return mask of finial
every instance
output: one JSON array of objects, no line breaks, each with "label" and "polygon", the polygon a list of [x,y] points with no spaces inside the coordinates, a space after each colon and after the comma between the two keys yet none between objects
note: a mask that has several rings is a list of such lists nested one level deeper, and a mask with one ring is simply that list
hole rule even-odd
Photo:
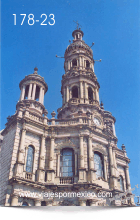
[{"label": "finial", "polygon": [[124,152],[126,149],[124,144],[123,143],[121,147]]},{"label": "finial", "polygon": [[91,114],[91,112],[89,111],[87,111],[86,114],[89,118]]},{"label": "finial", "polygon": [[34,69],[34,74],[37,74],[38,68],[36,66]]},{"label": "finial", "polygon": [[100,103],[101,109],[104,109],[104,105],[102,101],[101,100],[101,105]]},{"label": "finial", "polygon": [[77,30],[80,29],[79,26],[83,27],[77,22],[79,21],[72,21],[75,22],[77,25],[77,29],[76,27]]},{"label": "finial", "polygon": [[47,116],[48,112],[46,108],[44,111],[44,116],[48,117]]},{"label": "finial", "polygon": [[54,110],[51,114],[52,116],[52,118],[54,118],[56,114]]}]

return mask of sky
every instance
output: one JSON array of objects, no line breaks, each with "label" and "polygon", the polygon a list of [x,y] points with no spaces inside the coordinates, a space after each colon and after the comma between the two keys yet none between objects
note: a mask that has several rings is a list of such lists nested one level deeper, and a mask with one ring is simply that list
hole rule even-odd
[{"label": "sky", "polygon": [[[110,111],[116,119],[116,132],[118,139],[118,148],[122,149],[120,145],[125,144],[128,157],[130,158],[130,172],[131,186],[136,188],[133,194],[140,195],[140,124],[140,91],[139,87],[140,81],[140,24],[140,1],[138,0],[83,0],[39,0],[11,0],[5,0],[1,2],[1,114],[0,129],[5,128],[6,118],[10,115],[14,115],[16,108],[16,104],[19,99],[20,95],[19,83],[25,76],[34,72],[34,67],[38,66],[38,74],[43,76],[48,85],[48,91],[45,96],[45,106],[49,113],[48,116],[50,119],[53,109],[56,113],[58,108],[62,106],[61,87],[61,80],[64,73],[64,59],[55,58],[56,54],[63,57],[65,50],[69,44],[69,40],[72,40],[72,33],[76,26],[74,20],[79,22],[84,33],[83,39],[90,47],[94,41],[95,45],[92,47],[95,60],[102,59],[102,62],[95,62],[95,73],[98,79],[100,86],[100,101],[103,101],[105,110]],[[28,14],[34,14],[34,20],[40,20],[32,25],[28,24]],[[55,24],[50,26],[48,22],[54,23],[48,15],[54,14],[55,18]],[[46,25],[40,25],[46,17],[40,14],[47,14]],[[22,25],[23,15],[19,14],[27,14]],[[14,20],[15,16],[12,14],[16,14],[16,25],[14,25]],[[139,188],[134,186],[138,184]]]}]

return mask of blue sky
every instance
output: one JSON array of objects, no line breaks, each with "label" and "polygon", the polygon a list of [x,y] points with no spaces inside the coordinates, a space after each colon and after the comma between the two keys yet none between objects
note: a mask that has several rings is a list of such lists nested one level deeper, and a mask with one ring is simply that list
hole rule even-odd
[{"label": "blue sky", "polygon": [[[135,194],[140,195],[140,125],[140,91],[139,87],[140,81],[140,40],[140,6],[139,0],[86,0],[71,0],[67,1],[57,0],[39,0],[30,1],[24,0],[6,0],[2,2],[1,17],[1,129],[3,129],[8,115],[14,114],[16,109],[16,103],[20,97],[19,83],[25,76],[32,73],[35,66],[38,66],[38,73],[45,78],[48,85],[48,91],[45,97],[45,106],[49,113],[48,116],[51,117],[51,113],[54,109],[57,113],[57,108],[61,107],[62,101],[60,92],[61,86],[61,78],[64,73],[63,64],[64,60],[56,58],[55,55],[63,56],[70,39],[72,40],[72,32],[76,26],[73,20],[78,20],[82,27],[85,42],[89,45],[95,42],[93,49],[94,59],[102,59],[101,63],[95,62],[95,73],[100,84],[100,99],[104,104],[104,108],[112,113],[116,118],[116,132],[118,139],[118,148],[125,143],[128,156],[131,160],[130,167],[130,175],[132,188],[139,183],[139,189],[135,190]],[[55,25],[39,25],[44,20],[39,17],[44,13],[47,15],[54,13],[55,17]],[[41,20],[33,25],[28,25],[27,15],[22,26],[21,25],[23,16],[19,14],[34,14],[36,20]],[[14,18],[13,14],[17,14],[17,25],[14,25]]]}]

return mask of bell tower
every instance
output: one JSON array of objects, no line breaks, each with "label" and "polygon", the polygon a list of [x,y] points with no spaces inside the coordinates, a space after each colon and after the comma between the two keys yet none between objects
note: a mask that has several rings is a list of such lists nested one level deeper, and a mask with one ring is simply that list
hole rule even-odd
[{"label": "bell tower", "polygon": [[85,116],[87,112],[91,112],[93,108],[93,107],[100,108],[99,103],[99,89],[100,87],[96,76],[94,72],[94,64],[95,62],[93,58],[93,52],[91,48],[83,41],[83,35],[84,35],[83,31],[79,28],[77,28],[77,29],[73,31],[72,35],[74,39],[72,43],[68,46],[65,52],[64,59],[65,57],[64,65],[65,73],[62,77],[62,84],[61,91],[63,102],[62,108],[58,108],[58,118],[60,119],[77,117],[78,112],[82,110],[82,115]]},{"label": "bell tower", "polygon": [[43,77],[42,77],[37,73],[38,69],[36,66],[34,69],[34,73],[27,76],[20,82],[19,86],[21,91],[20,98],[16,106],[17,110],[21,107],[21,103],[22,104],[24,108],[25,107],[29,108],[30,112],[33,112],[39,115],[41,115],[43,114],[45,109],[44,104],[44,96],[48,89],[48,87]]}]

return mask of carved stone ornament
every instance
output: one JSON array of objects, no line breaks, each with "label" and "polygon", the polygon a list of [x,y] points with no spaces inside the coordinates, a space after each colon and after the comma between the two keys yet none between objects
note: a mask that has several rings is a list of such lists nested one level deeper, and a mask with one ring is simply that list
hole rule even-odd
[{"label": "carved stone ornament", "polygon": [[70,146],[74,146],[72,147],[76,146],[71,140],[71,139],[67,137],[68,138],[65,138],[64,143],[62,139],[62,142],[58,143],[57,146],[65,146],[63,145],[68,146],[66,145]]},{"label": "carved stone ornament", "polygon": [[70,110],[72,113],[76,112],[77,111],[77,107],[71,107]]},{"label": "carved stone ornament", "polygon": [[81,154],[80,156],[80,160],[83,160],[84,158]]},{"label": "carved stone ornament", "polygon": [[40,159],[43,160],[46,158],[43,156],[41,156]]},{"label": "carved stone ornament", "polygon": [[23,149],[19,149],[20,154],[21,153],[24,153],[24,150]]},{"label": "carved stone ornament", "polygon": [[89,157],[89,160],[92,161],[93,161],[93,157]]}]

